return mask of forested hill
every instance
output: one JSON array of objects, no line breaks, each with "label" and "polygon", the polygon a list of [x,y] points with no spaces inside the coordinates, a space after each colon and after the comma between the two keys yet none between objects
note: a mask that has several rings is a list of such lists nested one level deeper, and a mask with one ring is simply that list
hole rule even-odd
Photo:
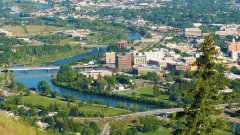
[{"label": "forested hill", "polygon": [[240,23],[240,10],[235,9],[237,8],[232,8],[233,4],[228,0],[174,0],[170,2],[165,4],[159,8],[147,9],[140,9],[142,10],[134,9],[128,9],[124,10],[105,8],[100,10],[95,14],[100,14],[102,17],[110,15],[117,17],[123,16],[125,19],[129,20],[134,19],[140,16],[145,20],[147,20],[153,22],[157,24],[164,24],[177,27],[188,27],[192,25],[192,23],[199,22],[207,24],[216,23]]}]

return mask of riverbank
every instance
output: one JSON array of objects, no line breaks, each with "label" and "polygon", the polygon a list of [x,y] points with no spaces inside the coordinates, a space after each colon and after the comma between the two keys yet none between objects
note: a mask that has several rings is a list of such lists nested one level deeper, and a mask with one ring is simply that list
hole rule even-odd
[{"label": "riverbank", "polygon": [[[79,46],[54,46],[51,45],[47,46],[32,46],[28,48],[26,47],[24,48],[20,48],[19,53],[15,55],[20,55],[20,57],[19,58],[14,60],[14,63],[18,63],[17,64],[31,67],[40,66],[44,65],[46,63],[70,57],[84,53],[91,51],[89,49],[85,49]],[[32,53],[29,55],[27,55],[28,50],[29,51]],[[25,51],[26,53],[26,54],[24,53]]]},{"label": "riverbank", "polygon": [[[52,76],[57,74],[58,70],[48,70],[50,71],[42,70],[32,70],[27,72],[23,71],[14,71],[13,74],[16,81],[25,85],[30,88],[37,88],[38,82],[41,81],[45,81],[49,84],[51,89],[56,92],[60,95],[62,96],[67,95],[73,95],[77,98],[84,101],[91,101],[96,100],[94,101],[100,100],[104,102],[102,103],[106,105],[108,104],[112,106],[117,106],[120,102],[125,104],[126,108],[130,109],[133,107],[137,107],[137,110],[141,111],[142,110],[152,110],[162,108],[162,106],[160,105],[154,105],[143,103],[141,103],[134,101],[121,98],[117,98],[110,96],[104,96],[104,95],[81,92],[74,90],[61,87],[59,87],[52,82],[51,78]],[[46,66],[60,66],[69,63],[73,61],[76,61],[90,56],[102,54],[101,53],[106,49],[102,48],[98,49],[93,47],[92,51],[84,53],[71,57],[65,59],[61,59],[53,62],[47,63],[46,62]]]},{"label": "riverbank", "polygon": [[101,101],[91,102],[84,102],[80,100],[75,99],[74,101],[70,102],[66,101],[66,100],[64,97],[58,96],[54,98],[52,98],[48,96],[43,96],[37,93],[36,93],[29,96],[25,96],[21,97],[22,100],[25,105],[36,106],[40,106],[47,107],[55,105],[63,107],[62,108],[62,110],[68,110],[68,108],[78,107],[77,108],[77,115],[80,117],[100,117],[104,115],[105,116],[103,117],[123,115],[132,112],[124,109],[109,106],[103,105],[102,106]]},{"label": "riverbank", "polygon": [[[130,93],[130,95],[126,95],[115,93],[95,91],[91,90],[92,89],[86,90],[80,90],[76,88],[71,87],[66,84],[61,83],[59,82],[53,77],[51,80],[54,85],[68,89],[74,90],[75,91],[82,92],[90,94],[100,95],[108,97],[116,98],[126,100],[132,101],[134,102],[147,104],[152,105],[160,105],[158,106],[163,108],[167,107],[165,108],[173,107],[177,107],[177,104],[169,101],[159,100],[155,98],[143,98],[139,96],[140,97],[132,97]],[[144,111],[145,109],[141,110],[139,111]]]}]

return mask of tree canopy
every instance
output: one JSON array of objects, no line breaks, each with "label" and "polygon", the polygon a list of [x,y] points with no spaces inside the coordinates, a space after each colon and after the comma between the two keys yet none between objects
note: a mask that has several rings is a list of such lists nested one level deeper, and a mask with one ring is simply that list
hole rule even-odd
[{"label": "tree canopy", "polygon": [[[220,64],[218,57],[217,59],[218,53],[214,46],[213,37],[210,35],[205,36],[205,40],[203,44],[199,49],[202,53],[202,54],[197,60],[195,64],[198,68],[196,73],[197,79],[195,83],[194,88],[189,90],[184,93],[184,98],[188,99],[188,103],[184,105],[184,113],[179,113],[175,116],[178,120],[173,134],[180,135],[207,135],[212,134],[215,129],[220,129],[224,128],[225,124],[223,119],[219,117],[213,117],[218,116],[220,112],[214,105],[220,102],[224,98],[219,91],[219,87],[226,83],[224,74],[215,70],[216,66]],[[221,80],[217,79],[221,77]]]}]

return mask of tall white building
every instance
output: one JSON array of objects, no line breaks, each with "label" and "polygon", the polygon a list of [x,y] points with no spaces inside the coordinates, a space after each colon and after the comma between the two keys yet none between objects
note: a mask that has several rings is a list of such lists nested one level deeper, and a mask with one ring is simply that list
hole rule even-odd
[{"label": "tall white building", "polygon": [[133,62],[134,66],[146,65],[147,64],[146,57],[146,56],[139,52],[137,53],[133,53]]},{"label": "tall white building", "polygon": [[164,50],[156,50],[158,51],[154,51],[144,52],[146,56],[146,60],[148,61],[151,60],[158,61],[163,60],[163,59],[165,55],[163,51]]}]

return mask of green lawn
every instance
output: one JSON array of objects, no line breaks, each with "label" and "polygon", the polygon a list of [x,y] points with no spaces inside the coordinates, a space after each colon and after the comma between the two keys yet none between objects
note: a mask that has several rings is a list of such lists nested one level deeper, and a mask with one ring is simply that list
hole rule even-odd
[{"label": "green lawn", "polygon": [[151,132],[144,133],[140,133],[137,135],[170,135],[170,131],[165,129],[161,129],[163,130]]},{"label": "green lawn", "polygon": [[[108,116],[113,116],[125,114],[129,113],[129,111],[122,109],[121,109],[110,107],[106,108],[105,107],[105,112],[106,110],[105,115]],[[103,110],[103,106],[102,106],[96,105],[98,106],[92,106],[80,107],[79,110],[81,112],[87,112],[85,113],[89,112],[94,113],[103,112],[104,108]]]},{"label": "green lawn", "polygon": [[142,87],[137,89],[137,90],[140,94],[145,95],[153,96],[153,86],[149,86],[145,87]]},{"label": "green lawn", "polygon": [[130,95],[134,92],[138,92],[135,90],[127,90],[123,91],[113,91],[116,93],[124,95]]},{"label": "green lawn", "polygon": [[2,80],[6,78],[6,73],[0,73],[0,80]]},{"label": "green lawn", "polygon": [[68,45],[75,45],[77,42],[71,39],[63,39],[65,40],[61,40],[60,39],[59,44],[63,45],[67,44]]},{"label": "green lawn", "polygon": [[[142,96],[149,97],[153,97],[153,91],[153,86],[145,86],[147,87],[142,87],[137,89],[137,93],[138,91],[141,95]],[[169,96],[167,95],[161,95],[158,97],[154,97],[155,98],[166,100],[170,99],[169,98]]]},{"label": "green lawn", "polygon": [[[36,94],[29,96],[24,96],[23,95],[22,100],[25,104],[38,105],[42,105],[46,107],[48,107],[51,103],[54,104],[54,103],[59,104],[63,106],[67,106],[67,102],[62,100],[61,101],[61,97],[54,98],[50,98]],[[93,105],[89,105],[81,107],[79,107],[79,111],[81,112],[95,114],[103,111],[103,107],[105,107],[106,106],[101,105],[97,105],[95,104]],[[111,107],[107,107],[109,108],[106,108],[106,113],[105,111],[106,116],[114,116],[118,115],[125,114],[129,113],[130,111],[122,109]],[[73,103],[71,104],[73,105],[77,105],[77,101]]]},{"label": "green lawn", "polygon": [[134,90],[129,90],[117,92],[119,94],[126,95],[130,95],[134,92],[136,92],[138,96],[141,96],[150,98],[154,98],[159,99],[168,100],[169,96],[167,95],[161,95],[158,97],[154,97],[153,94],[153,86],[147,86],[145,87],[141,87]]},{"label": "green lawn", "polygon": [[225,131],[215,131],[215,135],[234,135],[232,133]]},{"label": "green lawn", "polygon": [[62,106],[67,106],[67,102],[63,101],[62,101],[58,98],[54,99],[56,98],[50,98],[38,95],[39,94],[33,94],[35,95],[28,96],[24,96],[22,97],[22,101],[26,104],[38,105],[42,105],[46,107],[50,105],[51,103],[54,104],[54,103],[64,105]]}]

